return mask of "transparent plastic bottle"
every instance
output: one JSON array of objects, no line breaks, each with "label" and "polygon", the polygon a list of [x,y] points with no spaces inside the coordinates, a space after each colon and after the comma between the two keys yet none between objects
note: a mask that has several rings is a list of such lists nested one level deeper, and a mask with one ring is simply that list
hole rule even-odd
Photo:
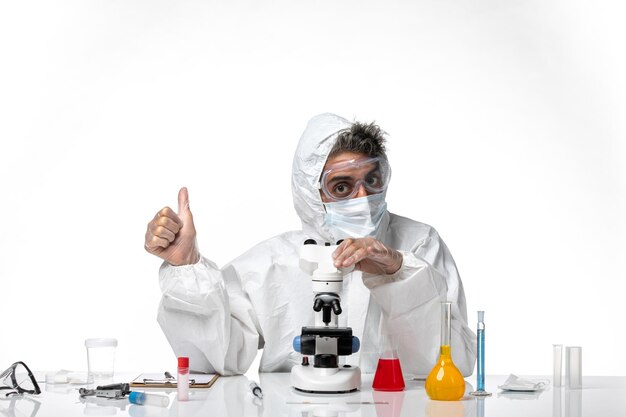
[{"label": "transparent plastic bottle", "polygon": [[465,390],[465,382],[462,375],[453,362],[451,356],[451,302],[442,302],[442,309],[441,341],[440,356],[437,362],[426,379],[425,388],[429,398],[433,400],[450,401],[456,401],[463,397]]}]

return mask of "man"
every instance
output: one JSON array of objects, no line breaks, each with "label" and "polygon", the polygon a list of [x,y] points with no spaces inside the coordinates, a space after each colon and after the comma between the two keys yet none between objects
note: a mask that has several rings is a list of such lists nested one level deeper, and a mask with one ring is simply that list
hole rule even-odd
[{"label": "man", "polygon": [[165,260],[160,270],[160,283],[163,294],[157,319],[176,355],[189,357],[193,369],[228,375],[246,373],[260,347],[264,349],[260,364],[261,372],[288,371],[302,359],[291,347],[302,326],[313,324],[311,277],[299,269],[299,251],[305,240],[311,238],[319,242],[335,242],[345,238],[333,254],[336,267],[356,266],[345,278],[341,296],[343,313],[339,317],[339,326],[349,326],[361,341],[361,351],[345,358],[346,363],[360,366],[364,372],[375,372],[383,335],[395,337],[404,374],[416,376],[427,376],[438,357],[440,342],[440,301],[452,301],[452,357],[464,376],[472,374],[475,358],[475,336],[468,327],[464,292],[453,258],[435,230],[427,225],[389,213],[386,208],[385,196],[391,173],[384,148],[384,133],[374,124],[352,123],[336,115],[322,114],[310,120],[299,142],[293,162],[292,189],[295,209],[302,221],[302,230],[287,232],[260,243],[221,269],[199,254],[195,239],[196,234],[185,187],[179,193],[179,213],[164,207],[147,226],[145,249]]}]

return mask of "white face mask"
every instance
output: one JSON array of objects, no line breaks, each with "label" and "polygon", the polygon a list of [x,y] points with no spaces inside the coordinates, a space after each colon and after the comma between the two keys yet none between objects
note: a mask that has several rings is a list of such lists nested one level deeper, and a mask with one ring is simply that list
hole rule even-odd
[{"label": "white face mask", "polygon": [[325,220],[325,224],[330,230],[334,238],[339,239],[350,237],[358,238],[375,235],[384,215],[387,205],[385,201],[385,193],[374,194],[364,197],[350,199],[341,201],[323,203],[326,210]]}]

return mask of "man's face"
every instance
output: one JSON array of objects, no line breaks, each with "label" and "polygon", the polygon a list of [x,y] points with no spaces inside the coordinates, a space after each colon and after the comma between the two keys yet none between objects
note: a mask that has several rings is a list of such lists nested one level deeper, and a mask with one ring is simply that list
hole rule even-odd
[{"label": "man's face", "polygon": [[384,158],[372,158],[364,154],[352,152],[342,152],[329,158],[324,167],[320,187],[320,194],[323,202],[333,202],[366,196],[379,193],[386,189],[390,175],[388,164]]}]

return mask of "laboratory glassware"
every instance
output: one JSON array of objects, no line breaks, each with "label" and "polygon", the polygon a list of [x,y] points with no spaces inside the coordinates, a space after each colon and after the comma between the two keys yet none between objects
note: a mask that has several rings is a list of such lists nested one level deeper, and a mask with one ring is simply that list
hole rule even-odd
[{"label": "laboratory glassware", "polygon": [[85,340],[85,345],[87,353],[88,371],[88,379],[95,378],[103,378],[101,379],[111,378],[114,374],[115,350],[118,344],[117,338],[90,338]]},{"label": "laboratory glassware", "polygon": [[382,353],[379,359],[375,375],[372,386],[373,390],[384,391],[402,391],[405,387],[405,383],[403,378],[400,360],[397,353],[397,338],[385,333],[382,337]]},{"label": "laboratory glassware", "polygon": [[179,401],[185,401],[189,400],[189,357],[178,357],[177,380],[177,397]]},{"label": "laboratory glassware", "polygon": [[566,373],[567,387],[571,389],[578,389],[582,388],[582,347],[578,346],[566,346]]},{"label": "laboratory glassware", "polygon": [[485,351],[485,334],[484,311],[478,311],[477,336],[477,389],[469,394],[475,396],[491,396],[490,392],[485,391]]},{"label": "laboratory glassware", "polygon": [[441,325],[441,338],[440,355],[436,364],[432,369],[426,380],[425,387],[427,393],[431,400],[452,401],[456,401],[463,397],[465,390],[465,382],[462,375],[453,362],[451,355],[451,302],[441,302],[441,309],[442,320]]},{"label": "laboratory glassware", "polygon": [[553,386],[558,387],[562,385],[562,344],[553,344]]}]

